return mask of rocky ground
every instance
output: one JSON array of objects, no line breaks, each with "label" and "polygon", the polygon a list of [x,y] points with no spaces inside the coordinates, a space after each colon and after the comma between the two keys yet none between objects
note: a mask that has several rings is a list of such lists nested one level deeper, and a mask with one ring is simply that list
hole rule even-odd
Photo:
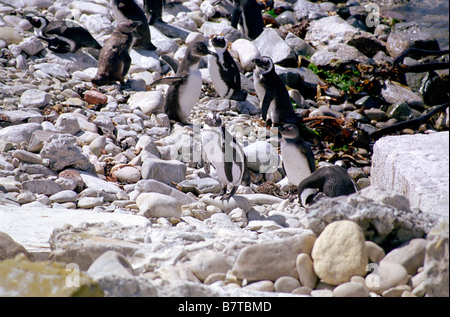
[{"label": "rocky ground", "polygon": [[[177,27],[171,37],[166,36],[168,28],[160,25],[151,26],[152,40],[158,52],[132,50],[133,61],[126,86],[112,85],[93,88],[90,79],[96,74],[98,51],[87,50],[66,54],[51,53],[34,35],[23,15],[44,14],[49,18],[72,18],[87,28],[101,44],[109,37],[115,25],[109,1],[51,1],[47,0],[15,1],[1,0],[0,6],[0,220],[9,235],[0,232],[0,295],[51,295],[51,289],[35,287],[44,272],[55,285],[59,295],[166,296],[448,296],[448,221],[445,216],[421,212],[404,197],[370,185],[372,146],[369,134],[397,123],[421,117],[433,107],[448,102],[448,70],[404,74],[391,64],[408,47],[440,48],[437,40],[416,25],[382,18],[380,24],[368,25],[368,11],[356,1],[343,3],[296,1],[275,1],[275,9],[266,12],[267,28],[252,42],[229,24],[230,3],[194,0],[168,5],[163,16],[164,21]],[[345,168],[362,190],[352,196],[321,200],[305,209],[295,199],[290,201],[276,136],[266,129],[260,117],[259,101],[253,90],[251,58],[268,54],[277,64],[277,71],[286,83],[297,112],[305,117],[305,124],[315,132],[324,146],[314,148],[318,166],[337,163]],[[213,35],[222,33],[231,44],[229,50],[241,66],[243,86],[250,94],[245,102],[221,100],[210,81],[206,63],[202,63],[203,86],[202,95],[192,114],[192,125],[185,126],[172,122],[161,111],[165,90],[147,88],[153,81],[169,74],[171,69],[158,56],[166,54],[180,61],[187,43]],[[225,202],[210,197],[223,188],[214,175],[205,174],[200,153],[199,134],[204,117],[209,110],[219,110],[228,130],[241,142],[249,159],[251,186],[239,188],[238,195]],[[60,214],[67,218],[70,225],[53,227],[46,250],[26,250],[11,239],[23,222],[48,224]],[[402,134],[429,134],[448,130],[448,108],[429,120],[396,132]],[[83,219],[82,210],[96,221],[84,223],[69,221],[71,211]],[[28,274],[29,284],[16,282],[10,276],[19,269]],[[410,66],[429,61],[430,57],[406,57],[403,63]],[[68,268],[80,268],[79,284],[66,282],[73,272]],[[445,56],[433,58],[439,61],[449,61]]]}]

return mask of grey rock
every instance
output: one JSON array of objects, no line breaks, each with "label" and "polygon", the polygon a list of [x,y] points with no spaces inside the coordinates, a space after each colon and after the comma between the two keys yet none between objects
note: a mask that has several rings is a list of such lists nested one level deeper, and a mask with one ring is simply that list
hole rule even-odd
[{"label": "grey rock", "polygon": [[63,190],[49,197],[50,201],[60,203],[70,202],[74,202],[77,198],[77,193],[71,190]]},{"label": "grey rock", "polygon": [[24,142],[28,143],[30,140],[33,133],[37,130],[42,130],[42,126],[37,123],[24,123],[26,124],[15,125],[3,128],[0,131],[0,141],[5,143],[9,142],[15,144],[20,144]]},{"label": "grey rock", "polygon": [[17,255],[21,253],[28,257],[29,259],[33,258],[31,256],[25,248],[20,244],[16,242],[7,234],[3,232],[0,232],[0,261],[13,258]]},{"label": "grey rock", "polygon": [[49,167],[55,171],[59,171],[67,167],[70,167],[86,171],[88,170],[92,170],[93,166],[87,157],[82,153],[80,149],[76,144],[76,140],[73,136],[65,134],[51,136],[51,139],[46,140],[40,153],[43,158],[49,159]]},{"label": "grey rock", "polygon": [[209,193],[214,193],[216,194],[221,192],[223,188],[222,184],[218,181],[212,178],[198,178],[194,179],[191,179],[183,181],[179,183],[178,182],[178,186],[184,193],[191,192],[197,195]]},{"label": "grey rock", "polygon": [[31,192],[37,194],[52,195],[57,193],[63,190],[57,183],[51,180],[47,180],[44,179],[40,180],[28,180],[24,182],[23,181],[22,187],[23,189]]},{"label": "grey rock", "polygon": [[[353,195],[333,198],[324,198],[307,208],[307,213],[304,224],[316,234],[320,234],[327,224],[339,220],[343,220],[347,219],[356,222],[362,228],[366,239],[389,248],[397,247],[404,243],[409,241],[414,238],[423,238],[438,221],[438,217],[432,215],[420,213],[416,210],[411,211],[398,209],[397,207],[387,204],[387,202],[396,200],[392,198],[397,195],[385,191],[383,195],[376,200],[365,197],[365,193],[372,191],[374,186],[370,186]],[[375,190],[380,195],[383,191]]]},{"label": "grey rock", "polygon": [[[290,276],[298,279],[298,274],[296,268],[296,259],[298,254],[303,253],[310,254],[313,245],[316,238],[314,234],[305,234],[291,238],[281,239],[269,242],[261,243],[245,247],[240,253],[230,272],[238,278],[245,279],[249,281],[268,280],[275,281],[282,276]],[[267,270],[268,266],[272,269]]]},{"label": "grey rock", "polygon": [[448,156],[441,153],[448,153],[449,143],[449,132],[442,132],[427,135],[393,136],[384,137],[375,143],[372,159],[371,179],[372,184],[398,195],[405,195],[412,207],[419,208],[426,213],[433,213],[442,216],[448,216],[449,210],[449,193]]},{"label": "grey rock", "polygon": [[276,171],[278,167],[280,159],[278,153],[275,149],[269,142],[261,141],[257,141],[247,146],[243,149],[247,157],[248,167],[252,171],[260,173],[267,173]]},{"label": "grey rock", "polygon": [[178,200],[176,198],[161,194],[157,193],[142,193],[136,198],[136,203],[140,211],[139,215],[149,218],[154,217],[171,217],[180,218],[181,212],[182,203]]},{"label": "grey rock", "polygon": [[274,288],[276,292],[290,293],[295,289],[301,287],[299,280],[290,276],[282,276],[277,279],[274,284]]},{"label": "grey rock", "polygon": [[201,26],[200,31],[206,37],[204,38],[208,38],[213,35],[218,34],[222,34],[226,38],[229,43],[233,42],[240,38],[245,38],[245,36],[239,31],[229,25],[230,24],[224,23],[219,23],[211,22],[207,21]]},{"label": "grey rock", "polygon": [[425,276],[424,287],[427,294],[432,297],[449,297],[449,223],[448,218],[442,222],[431,230],[428,235],[427,240],[424,268]]},{"label": "grey rock", "polygon": [[333,297],[368,297],[370,296],[369,291],[365,286],[359,283],[351,282],[347,282],[336,287],[333,291]]},{"label": "grey rock", "polygon": [[422,109],[424,105],[422,98],[417,94],[412,91],[408,88],[392,82],[386,82],[382,89],[381,93],[383,97],[388,103],[393,104],[405,103],[411,107],[415,108]]},{"label": "grey rock", "polygon": [[328,14],[321,8],[319,4],[308,1],[302,0],[298,0],[294,5],[293,9],[294,9],[295,16],[296,16],[298,20],[308,19],[319,19],[327,16]]},{"label": "grey rock", "polygon": [[415,275],[418,268],[423,266],[425,254],[425,250],[427,242],[425,239],[413,239],[406,244],[389,252],[383,259],[383,261],[389,261],[398,263],[404,266],[407,271],[409,275]]},{"label": "grey rock", "polygon": [[77,71],[82,71],[86,69],[98,66],[98,62],[93,56],[88,53],[79,51],[80,52],[61,54],[52,52],[48,52],[46,56],[48,63],[63,66],[66,71],[71,74]]},{"label": "grey rock", "polygon": [[15,150],[12,155],[12,157],[16,158],[23,162],[26,162],[36,164],[42,164],[42,158],[40,155],[26,151],[22,150]]},{"label": "grey rock", "polygon": [[56,176],[56,173],[49,168],[43,165],[39,164],[32,164],[24,162],[20,162],[22,163],[19,166],[19,170],[23,172],[31,175],[34,174],[39,174],[45,176],[43,177]]},{"label": "grey rock", "polygon": [[[290,46],[286,44],[284,40],[280,37],[276,30],[271,28],[265,28],[264,30],[253,42],[256,46],[261,54],[262,55],[271,57],[274,63],[279,64],[294,64],[297,62],[297,58]],[[267,43],[271,43],[271,45],[267,45]]]},{"label": "grey rock", "polygon": [[291,33],[288,33],[285,39],[286,44],[290,46],[293,50],[297,56],[312,56],[316,51],[315,49],[304,40]]},{"label": "grey rock", "polygon": [[80,131],[80,126],[77,119],[71,114],[61,114],[58,118],[55,123],[55,127],[59,133],[65,133],[74,135]]},{"label": "grey rock", "polygon": [[162,194],[174,197],[184,205],[190,204],[194,201],[191,197],[168,185],[159,181],[152,179],[147,180],[140,180],[136,185],[135,190],[142,193],[147,192],[153,192]]},{"label": "grey rock", "polygon": [[422,30],[418,24],[414,22],[408,23],[400,23],[395,26],[389,36],[387,42],[387,49],[391,56],[395,58],[399,56],[402,52],[409,48],[415,48],[431,50],[439,50],[439,43],[431,34],[426,32]]},{"label": "grey rock", "polygon": [[51,95],[50,94],[40,90],[36,89],[32,89],[25,91],[22,95],[19,102],[25,107],[32,107],[41,108],[45,107],[49,103],[51,99]]},{"label": "grey rock", "polygon": [[23,52],[30,56],[34,56],[35,55],[45,48],[42,42],[38,38],[33,36],[26,39],[21,43],[19,45]]},{"label": "grey rock", "polygon": [[162,182],[166,184],[178,183],[182,182],[185,178],[186,174],[186,165],[179,161],[173,160],[167,161],[153,158],[149,158],[143,163],[141,171],[142,179],[154,179]]},{"label": "grey rock", "polygon": [[35,69],[42,71],[43,73],[48,75],[52,77],[55,77],[59,79],[66,79],[70,77],[69,73],[64,66],[56,64],[48,63],[41,63],[43,64],[39,64],[35,65]]},{"label": "grey rock", "polygon": [[46,140],[50,139],[51,138],[57,134],[56,132],[45,130],[37,130],[32,133],[32,134],[28,144],[27,150],[31,152],[40,152]]},{"label": "grey rock", "polygon": [[311,62],[319,66],[326,66],[337,67],[342,64],[345,64],[354,62],[366,64],[370,64],[370,60],[355,48],[351,46],[344,44],[334,44],[327,47],[321,50],[316,52],[311,58]]}]

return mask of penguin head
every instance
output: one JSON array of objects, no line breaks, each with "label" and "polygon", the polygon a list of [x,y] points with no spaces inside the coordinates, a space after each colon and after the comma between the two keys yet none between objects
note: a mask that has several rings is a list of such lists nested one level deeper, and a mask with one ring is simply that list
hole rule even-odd
[{"label": "penguin head", "polygon": [[210,41],[210,42],[213,47],[218,48],[224,49],[227,47],[227,43],[226,39],[222,36],[220,35],[216,35],[218,36],[214,36]]},{"label": "penguin head", "polygon": [[123,33],[128,34],[133,33],[136,29],[137,28],[142,25],[142,22],[138,21],[132,21],[128,20],[120,23],[118,25],[116,29],[117,30]]},{"label": "penguin head", "polygon": [[210,51],[207,46],[204,42],[194,42],[188,45],[188,53],[192,56],[200,58],[209,54],[214,55],[215,53]]},{"label": "penguin head", "polygon": [[271,72],[273,70],[274,66],[273,62],[271,58],[267,56],[262,56],[262,57],[255,59],[252,60],[256,65],[263,75],[264,74]]},{"label": "penguin head", "polygon": [[222,120],[218,113],[214,112],[209,112],[205,119],[205,124],[211,127],[218,127],[222,125]]},{"label": "penguin head", "polygon": [[297,127],[293,124],[284,124],[278,128],[283,138],[288,139],[295,139],[299,137],[299,131]]},{"label": "penguin head", "polygon": [[26,16],[25,18],[29,21],[32,26],[38,29],[42,29],[46,27],[49,23],[48,19],[46,17],[40,16]]}]

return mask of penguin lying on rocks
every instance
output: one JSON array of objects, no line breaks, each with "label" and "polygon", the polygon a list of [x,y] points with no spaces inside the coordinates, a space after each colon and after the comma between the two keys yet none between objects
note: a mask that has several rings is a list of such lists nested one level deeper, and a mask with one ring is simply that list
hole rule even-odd
[{"label": "penguin lying on rocks", "polygon": [[215,54],[210,51],[205,43],[201,42],[193,42],[188,45],[185,56],[178,67],[175,76],[162,78],[152,83],[149,87],[153,87],[157,85],[166,84],[170,86],[166,94],[165,111],[170,119],[185,124],[189,124],[188,119],[201,94],[202,80],[202,75],[198,68],[201,58],[209,54]]},{"label": "penguin lying on rocks", "polygon": [[335,197],[352,194],[358,191],[358,187],[354,182],[345,169],[337,165],[325,166],[320,168],[301,182],[298,187],[298,195],[299,201],[304,207],[313,202],[314,198],[321,193],[328,197]]},{"label": "penguin lying on rocks", "polygon": [[239,101],[245,100],[247,96],[247,92],[241,89],[241,82],[240,73],[237,65],[227,49],[227,40],[222,36],[215,36],[210,40],[211,50],[216,54],[208,56],[208,68],[212,82],[216,90],[221,98]]},{"label": "penguin lying on rocks", "polygon": [[[201,138],[202,146],[208,162],[205,165],[205,171],[210,174],[209,164],[213,164],[220,182],[224,186],[221,200],[225,200],[231,198],[235,193],[240,184],[246,185],[250,184],[250,176],[247,164],[247,159],[245,153],[242,148],[232,135],[226,130],[219,115],[211,112],[207,116],[205,120],[205,124],[201,133]],[[231,191],[227,193],[228,184],[232,187]]]},{"label": "penguin lying on rocks", "polygon": [[59,53],[64,53],[75,52],[82,47],[88,47],[96,49],[101,49],[102,47],[86,29],[71,20],[61,20],[49,21],[45,16],[26,16],[26,18],[34,28],[35,35],[40,39],[46,41],[48,44],[48,48],[53,51]]}]

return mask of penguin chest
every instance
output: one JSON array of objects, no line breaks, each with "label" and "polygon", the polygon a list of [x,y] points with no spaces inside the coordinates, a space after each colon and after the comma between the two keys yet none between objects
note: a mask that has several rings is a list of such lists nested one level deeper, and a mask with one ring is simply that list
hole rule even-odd
[{"label": "penguin chest", "polygon": [[257,69],[254,73],[253,80],[254,78],[254,87],[260,101],[261,103],[263,100],[266,92],[266,88],[263,83],[262,80],[263,79],[258,70]]},{"label": "penguin chest", "polygon": [[232,185],[239,185],[242,179],[244,168],[243,169],[244,161],[243,153],[240,152],[236,144],[232,142],[231,144],[227,146],[222,131],[221,126],[217,128],[205,128],[201,133],[203,151],[206,155],[208,160],[214,167],[220,182],[225,185],[231,184]]},{"label": "penguin chest", "polygon": [[223,55],[222,58],[222,65],[221,63],[220,56],[219,58],[209,55],[208,58],[208,69],[210,74],[211,80],[217,92],[221,97],[222,98],[227,98],[233,94],[228,94],[229,90],[229,88],[227,84],[223,78],[222,79],[221,71],[224,67],[223,66]]},{"label": "penguin chest", "polygon": [[311,174],[307,158],[295,144],[291,144],[284,141],[281,144],[281,153],[283,161],[284,168],[290,184],[297,186],[301,183],[300,182]]},{"label": "penguin chest", "polygon": [[189,117],[191,112],[193,108],[197,102],[200,96],[202,84],[202,78],[201,73],[198,69],[196,70],[192,70],[190,71],[186,81],[179,89],[179,107],[180,105],[179,113],[180,119],[185,120]]}]

